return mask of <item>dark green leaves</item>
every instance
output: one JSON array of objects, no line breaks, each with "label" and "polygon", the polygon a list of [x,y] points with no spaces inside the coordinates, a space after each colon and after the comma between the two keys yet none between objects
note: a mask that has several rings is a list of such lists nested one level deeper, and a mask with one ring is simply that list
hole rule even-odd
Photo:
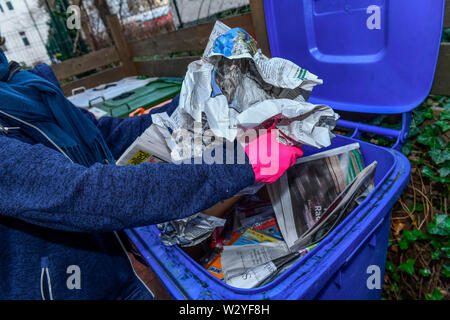
[{"label": "dark green leaves", "polygon": [[[408,138],[402,147],[402,153],[408,157],[412,166],[413,187],[407,189],[407,193],[402,199],[401,207],[395,214],[397,220],[393,220],[389,245],[389,254],[386,264],[386,275],[383,295],[389,298],[400,299],[405,298],[439,300],[444,298],[445,292],[443,285],[450,275],[450,266],[446,260],[450,258],[450,247],[448,243],[448,237],[450,233],[450,220],[447,216],[447,212],[450,177],[450,145],[449,141],[450,117],[450,97],[444,96],[429,96],[420,106],[413,111]],[[382,115],[373,120],[373,125],[392,128],[391,119]],[[381,145],[387,145],[384,137],[369,135],[369,142]],[[420,288],[427,288],[424,293]]]},{"label": "dark green leaves", "polygon": [[437,164],[441,164],[445,162],[450,160],[450,152],[449,148],[445,148],[447,149],[432,149],[429,153],[429,154],[433,161]]},{"label": "dark green leaves", "polygon": [[417,136],[417,142],[430,147],[433,149],[442,148],[444,148],[446,145],[445,141],[440,137],[439,136],[441,132],[440,127],[435,125],[427,125],[422,133]]},{"label": "dark green leaves", "polygon": [[425,269],[420,269],[419,272],[422,276],[427,277],[429,277],[431,275],[431,271],[427,268]]},{"label": "dark green leaves", "polygon": [[[450,165],[449,167],[447,163],[447,165],[443,167],[442,167],[439,169],[438,170],[439,176],[445,178],[450,174]],[[450,163],[449,161],[448,164],[449,162]]]},{"label": "dark green leaves", "polygon": [[428,226],[428,231],[429,233],[434,235],[449,236],[450,234],[450,217],[444,214],[438,215],[440,214],[436,215],[434,221],[429,223]]},{"label": "dark green leaves", "polygon": [[445,120],[449,121],[450,119],[450,108],[445,108],[440,115],[440,120]]},{"label": "dark green leaves", "polygon": [[434,170],[431,168],[427,166],[423,166],[422,169],[422,174],[427,177],[439,182],[443,183],[450,182],[450,179],[446,179],[445,177],[440,177],[434,174]]},{"label": "dark green leaves", "polygon": [[435,122],[435,125],[439,126],[441,128],[442,132],[445,132],[450,129],[450,126],[449,121],[445,120],[440,120]]},{"label": "dark green leaves", "polygon": [[399,269],[404,271],[411,275],[414,273],[414,269],[415,259],[407,259],[406,263],[404,264],[399,265],[398,268]]},{"label": "dark green leaves", "polygon": [[434,291],[430,294],[426,294],[425,296],[426,300],[442,300],[443,298],[443,294],[438,289],[434,289]]},{"label": "dark green leaves", "polygon": [[448,278],[449,276],[450,278],[450,265],[443,265],[443,267],[442,271],[441,271],[444,276]]}]

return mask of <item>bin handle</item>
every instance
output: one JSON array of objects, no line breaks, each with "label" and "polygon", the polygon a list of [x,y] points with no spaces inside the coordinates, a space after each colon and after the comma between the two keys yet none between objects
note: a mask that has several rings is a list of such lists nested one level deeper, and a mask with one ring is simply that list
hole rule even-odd
[{"label": "bin handle", "polygon": [[[92,102],[99,99],[102,99],[102,102],[105,102],[105,100],[104,96],[98,96],[94,98],[89,100],[89,106],[91,107],[93,106]],[[100,101],[99,103],[101,103]]]},{"label": "bin handle", "polygon": [[86,89],[84,86],[80,86],[82,87],[79,87],[72,89],[72,95],[75,95],[77,92],[82,90],[83,92],[87,90]]},{"label": "bin handle", "polygon": [[357,139],[361,136],[362,132],[366,132],[397,139],[396,142],[392,148],[400,152],[402,146],[406,141],[408,136],[411,119],[411,112],[407,112],[402,114],[402,129],[398,130],[365,124],[339,119],[337,122],[337,126],[350,129],[355,129],[351,137]]},{"label": "bin handle", "polygon": [[352,261],[353,256],[357,253],[362,246],[365,245],[368,240],[375,235],[378,229],[384,221],[385,221],[386,217],[384,217],[372,228],[372,232],[369,232],[369,234],[365,236],[363,240],[361,240],[356,248],[352,250],[352,251],[345,259],[344,264],[348,264],[351,259]]},{"label": "bin handle", "polygon": [[129,114],[129,117],[140,116],[144,114],[145,110],[145,109],[141,107],[142,108],[139,108]]}]

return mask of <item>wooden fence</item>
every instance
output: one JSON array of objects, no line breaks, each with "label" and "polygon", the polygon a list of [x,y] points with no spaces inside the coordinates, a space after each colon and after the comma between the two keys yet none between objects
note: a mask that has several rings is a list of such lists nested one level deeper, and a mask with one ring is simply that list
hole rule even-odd
[{"label": "wooden fence", "polygon": [[[140,40],[129,42],[124,37],[118,18],[111,15],[108,19],[108,26],[113,38],[114,46],[95,51],[80,57],[74,58],[52,66],[57,78],[63,83],[62,87],[65,94],[70,95],[73,89],[80,87],[91,88],[103,83],[117,81],[127,76],[138,75],[178,77],[183,76],[189,63],[200,58],[196,56],[188,56],[163,59],[144,60],[143,57],[158,55],[168,55],[175,52],[195,52],[204,49],[214,23],[208,23],[163,34]],[[231,27],[241,27],[251,34],[257,41],[264,54],[270,57],[270,51],[266,28],[263,2],[259,0],[250,0],[251,13],[225,18],[223,22]],[[433,85],[431,90],[431,94],[450,95],[450,43],[441,43],[439,57]],[[444,28],[450,28],[450,0],[446,0]],[[83,73],[100,68],[104,70],[88,76],[68,82],[67,80]]]}]

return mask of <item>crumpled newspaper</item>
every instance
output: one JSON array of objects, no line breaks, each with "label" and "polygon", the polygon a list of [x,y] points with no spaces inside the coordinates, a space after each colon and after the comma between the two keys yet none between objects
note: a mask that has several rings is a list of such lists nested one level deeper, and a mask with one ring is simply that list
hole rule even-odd
[{"label": "crumpled newspaper", "polygon": [[179,245],[186,247],[193,246],[200,243],[209,237],[216,227],[223,227],[226,221],[226,220],[205,214],[200,212],[192,216],[185,218],[159,224],[156,226],[161,230],[160,237],[164,245],[168,246]]},{"label": "crumpled newspaper", "polygon": [[179,106],[170,117],[163,113],[152,115],[153,123],[159,127],[170,149],[173,162],[192,157],[199,157],[206,148],[215,145],[215,139],[203,139],[202,144],[195,144],[189,152],[182,152],[195,136],[194,126],[204,131],[210,129],[214,136],[232,141],[244,134],[247,129],[269,128],[275,126],[282,134],[279,142],[290,145],[301,144],[320,148],[329,146],[334,136],[331,132],[339,117],[330,107],[323,105],[316,105],[306,102],[314,86],[322,84],[322,80],[315,75],[288,60],[280,58],[268,58],[258,49],[255,41],[241,28],[231,29],[219,21],[214,26],[202,59],[193,62],[189,65],[182,87]]},{"label": "crumpled newspaper", "polygon": [[258,285],[267,276],[276,271],[276,267],[272,268],[266,268],[257,273],[255,267],[262,266],[276,259],[289,254],[289,250],[286,244],[282,241],[277,242],[264,242],[260,243],[235,246],[224,246],[221,256],[221,262],[224,275],[224,279],[226,283],[232,286],[242,288],[252,288]]}]

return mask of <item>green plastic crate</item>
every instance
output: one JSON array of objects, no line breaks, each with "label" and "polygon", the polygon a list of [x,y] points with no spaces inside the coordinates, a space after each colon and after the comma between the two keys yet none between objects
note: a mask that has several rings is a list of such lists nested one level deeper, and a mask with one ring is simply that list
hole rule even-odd
[{"label": "green plastic crate", "polygon": [[130,113],[140,108],[147,109],[175,97],[181,90],[182,80],[181,78],[160,78],[152,82],[151,82],[144,86],[121,94],[113,98],[106,100],[102,97],[94,99],[89,102],[90,109],[97,117],[106,116],[119,117],[123,118],[128,117]]}]

